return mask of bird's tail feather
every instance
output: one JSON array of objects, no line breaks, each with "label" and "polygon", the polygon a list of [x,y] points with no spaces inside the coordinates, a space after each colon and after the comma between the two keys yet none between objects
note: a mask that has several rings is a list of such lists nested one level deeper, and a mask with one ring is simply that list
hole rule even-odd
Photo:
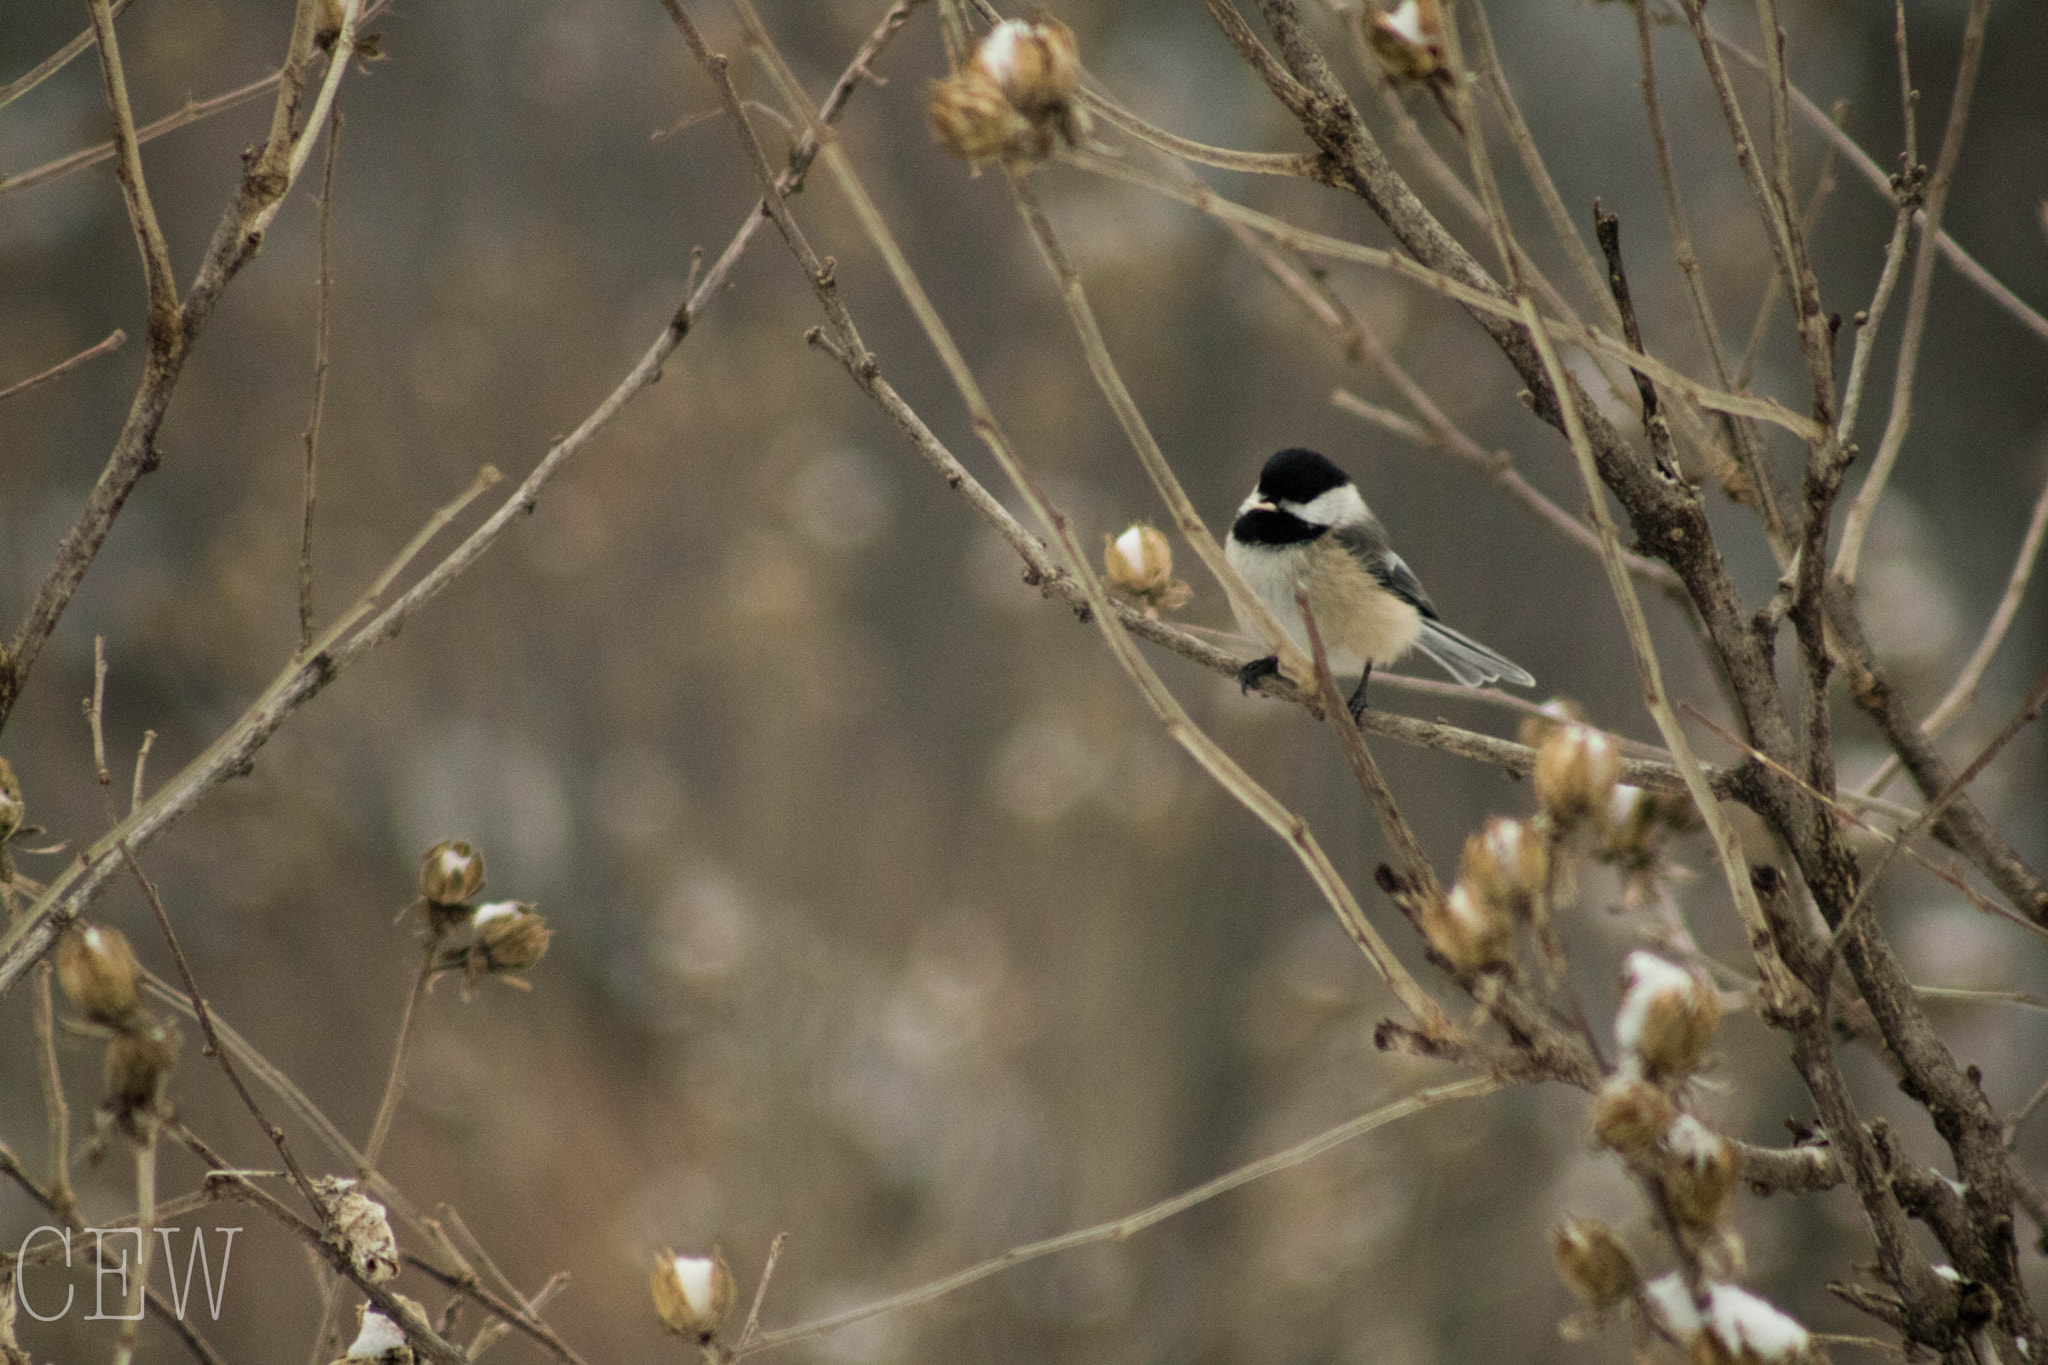
[{"label": "bird's tail feather", "polygon": [[1525,670],[1494,651],[1434,619],[1425,619],[1416,646],[1461,684],[1474,688],[1496,680],[1525,687],[1534,685],[1536,679]]}]

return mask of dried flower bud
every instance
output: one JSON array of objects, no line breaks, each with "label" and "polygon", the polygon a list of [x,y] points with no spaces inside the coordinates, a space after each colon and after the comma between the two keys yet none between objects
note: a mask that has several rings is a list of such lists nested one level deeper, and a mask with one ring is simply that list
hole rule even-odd
[{"label": "dried flower bud", "polygon": [[1541,716],[1525,716],[1518,725],[1518,740],[1526,747],[1540,749],[1557,730],[1566,725],[1586,723],[1586,715],[1582,707],[1575,701],[1565,698],[1553,698],[1540,705]]},{"label": "dried flower bud", "polygon": [[486,972],[515,972],[527,970],[538,964],[546,953],[552,934],[544,919],[529,906],[514,902],[497,902],[478,907],[473,922],[476,939],[473,961],[480,957],[482,970]]},{"label": "dried flower bud", "polygon": [[1066,105],[1078,87],[1081,68],[1075,36],[1069,27],[1041,11],[1029,20],[1007,20],[996,24],[982,40],[971,66],[997,87],[1016,108],[1028,115],[1044,114]]},{"label": "dried flower bud", "polygon": [[1709,1231],[1719,1219],[1739,1174],[1739,1160],[1732,1145],[1689,1115],[1679,1117],[1665,1133],[1665,1147],[1671,1157],[1662,1182],[1672,1215],[1681,1225],[1696,1231]]},{"label": "dried flower bud", "polygon": [[1598,1312],[1608,1308],[1632,1292],[1640,1280],[1632,1259],[1608,1225],[1597,1220],[1571,1219],[1557,1228],[1554,1237],[1554,1253],[1561,1275],[1567,1286]]},{"label": "dried flower bud", "polygon": [[1365,12],[1365,35],[1370,46],[1389,74],[1398,80],[1422,80],[1438,75],[1443,69],[1442,25],[1437,0],[1403,0],[1395,9],[1387,12],[1369,4]]},{"label": "dried flower bud", "polygon": [[468,842],[444,840],[431,848],[422,860],[419,881],[421,895],[431,906],[450,907],[466,902],[480,892],[485,882],[484,859]]},{"label": "dried flower bud", "polygon": [[1472,893],[1508,914],[1525,913],[1546,882],[1549,860],[1547,841],[1520,821],[1495,816],[1466,841],[1460,863],[1458,882],[1471,888]]},{"label": "dried flower bud", "polygon": [[927,97],[927,112],[934,138],[950,152],[972,161],[1026,154],[1031,149],[1034,130],[1030,120],[1013,105],[1002,89],[974,67],[933,84]]},{"label": "dried flower bud", "polygon": [[1637,1060],[1645,1076],[1658,1081],[1684,1077],[1697,1070],[1712,1042],[1721,1014],[1719,999],[1709,982],[1646,951],[1631,952],[1624,965],[1626,987],[1615,1021],[1615,1038],[1624,1054]]},{"label": "dried flower bud", "polygon": [[78,925],[69,930],[58,943],[57,976],[67,998],[93,1021],[112,1026],[122,1025],[136,1013],[140,966],[125,936],[112,926]]},{"label": "dried flower bud", "polygon": [[1655,1148],[1664,1138],[1676,1116],[1675,1104],[1662,1090],[1636,1076],[1622,1072],[1606,1080],[1595,1098],[1593,1127],[1595,1138],[1604,1146],[1632,1159]]},{"label": "dried flower bud", "polygon": [[367,1196],[354,1178],[322,1177],[313,1182],[315,1190],[330,1204],[329,1227],[341,1238],[358,1273],[372,1283],[381,1283],[395,1277],[399,1269],[399,1253],[385,1207]]},{"label": "dried flower bud", "polygon": [[1178,609],[1192,597],[1192,588],[1172,577],[1172,555],[1169,542],[1161,532],[1147,525],[1134,524],[1117,537],[1104,537],[1104,579],[1110,586],[1143,602],[1154,611]]},{"label": "dried flower bud", "polygon": [[108,1045],[104,1060],[104,1078],[108,1094],[101,1114],[128,1135],[141,1141],[151,1124],[167,1112],[166,1092],[178,1055],[178,1035],[173,1029],[138,1012],[128,1017]]},{"label": "dried flower bud", "polygon": [[1476,971],[1508,960],[1513,928],[1506,915],[1462,884],[1454,885],[1446,897],[1422,907],[1421,925],[1431,944],[1460,971]]},{"label": "dried flower bud", "polygon": [[1620,757],[1611,739],[1603,733],[1584,725],[1570,725],[1561,727],[1546,740],[1539,751],[1535,770],[1535,789],[1540,806],[1561,833],[1567,833],[1596,818],[1604,817],[1609,810],[1620,767]]},{"label": "dried flower bud", "polygon": [[656,1312],[671,1330],[705,1344],[714,1337],[733,1307],[737,1285],[719,1250],[715,1247],[710,1258],[679,1256],[667,1248],[655,1260],[650,1281]]},{"label": "dried flower bud", "polygon": [[20,827],[25,816],[25,803],[18,782],[5,758],[0,758],[0,842],[4,842]]},{"label": "dried flower bud", "polygon": [[378,1365],[411,1365],[415,1358],[402,1328],[392,1319],[365,1303],[360,1310],[360,1323],[358,1335],[348,1349],[344,1360],[351,1362],[374,1362]]}]

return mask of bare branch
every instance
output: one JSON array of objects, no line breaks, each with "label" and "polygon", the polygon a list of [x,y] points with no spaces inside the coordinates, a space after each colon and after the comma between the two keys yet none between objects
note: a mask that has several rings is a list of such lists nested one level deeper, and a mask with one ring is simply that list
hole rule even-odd
[{"label": "bare branch", "polygon": [[1018,1247],[934,1282],[846,1312],[783,1329],[767,1331],[734,1350],[735,1359],[760,1353],[823,1335],[868,1319],[924,1304],[1030,1260],[1087,1245],[1122,1240],[1233,1189],[1300,1164],[1363,1134],[1441,1103],[1484,1096],[1500,1088],[1503,1082],[1490,1077],[1479,1077],[1425,1090],[1332,1128],[1300,1144],[1247,1165],[1120,1219]]},{"label": "bare branch", "polygon": [[44,371],[0,390],[0,401],[4,401],[64,375],[81,364],[118,349],[126,340],[125,330],[117,329],[100,342]]}]

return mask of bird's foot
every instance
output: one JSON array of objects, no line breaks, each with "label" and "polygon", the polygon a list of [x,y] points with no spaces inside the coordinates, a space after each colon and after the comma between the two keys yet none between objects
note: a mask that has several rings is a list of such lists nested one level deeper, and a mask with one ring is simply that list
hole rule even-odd
[{"label": "bird's foot", "polygon": [[1239,669],[1237,675],[1242,691],[1247,694],[1266,678],[1280,673],[1279,658],[1275,655],[1253,660]]},{"label": "bird's foot", "polygon": [[1364,711],[1368,708],[1367,689],[1372,667],[1368,664],[1363,671],[1360,681],[1347,703],[1347,708],[1354,724],[1358,723]]}]

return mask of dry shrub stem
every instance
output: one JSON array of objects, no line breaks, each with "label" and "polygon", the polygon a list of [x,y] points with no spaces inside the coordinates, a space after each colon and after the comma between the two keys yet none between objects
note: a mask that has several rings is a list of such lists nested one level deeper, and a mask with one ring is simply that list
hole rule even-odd
[{"label": "dry shrub stem", "polygon": [[[1923,218],[1891,395],[1891,408],[1877,454],[1845,520],[1833,572],[1844,584],[1855,584],[1863,542],[1876,506],[1891,475],[1911,421],[1913,391],[1931,291],[1937,239],[1948,193],[1959,161],[1988,22],[1989,0],[1972,0],[1963,38],[1956,85],[1936,167],[1919,206]],[[1901,203],[1911,207],[1911,195],[1901,192]]]},{"label": "dry shrub stem", "polygon": [[1238,1168],[1187,1191],[1116,1220],[1011,1248],[995,1257],[917,1288],[835,1315],[786,1328],[763,1332],[732,1353],[737,1359],[815,1338],[881,1315],[924,1304],[1030,1260],[1087,1245],[1122,1240],[1229,1191],[1282,1170],[1297,1166],[1335,1147],[1398,1120],[1449,1101],[1482,1097],[1502,1087],[1502,1081],[1489,1077],[1478,1077],[1428,1089],[1333,1127],[1293,1147]]},{"label": "dry shrub stem", "polygon": [[93,359],[118,349],[127,340],[125,331],[117,328],[108,337],[79,353],[39,373],[0,390],[0,402],[15,397],[45,383],[63,376],[75,368]]}]

